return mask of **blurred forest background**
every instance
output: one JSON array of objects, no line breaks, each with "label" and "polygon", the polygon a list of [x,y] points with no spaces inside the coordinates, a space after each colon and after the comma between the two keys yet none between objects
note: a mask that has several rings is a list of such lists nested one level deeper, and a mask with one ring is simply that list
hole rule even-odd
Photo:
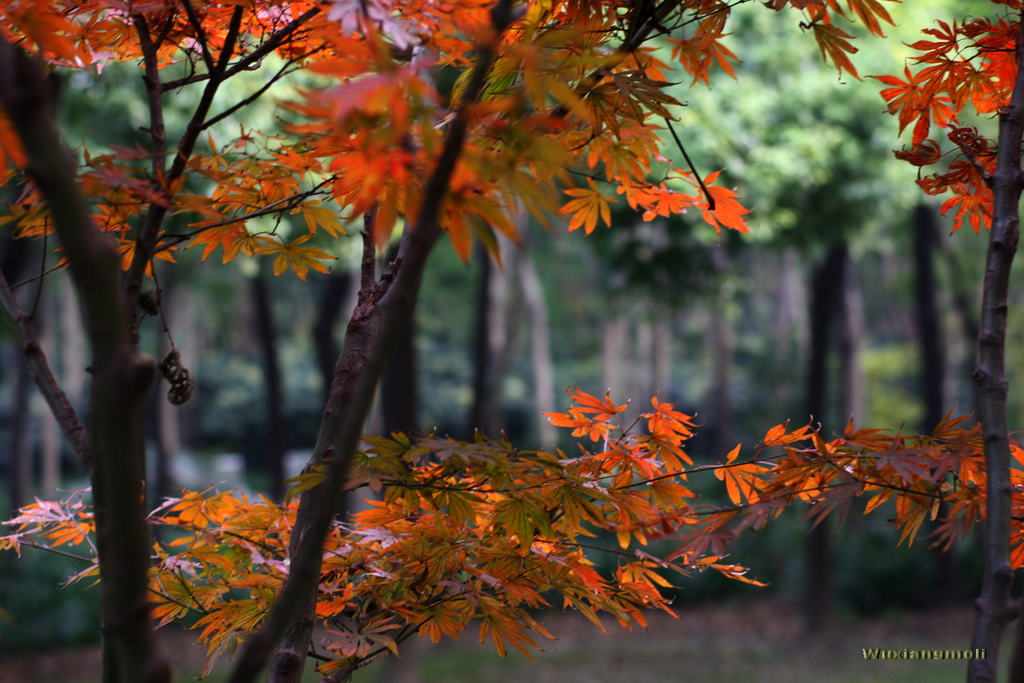
[{"label": "blurred forest background", "polygon": [[[950,409],[972,411],[976,320],[985,236],[956,233],[915,184],[914,170],[893,158],[898,122],[885,114],[877,80],[842,80],[822,63],[813,41],[768,12],[739,7],[733,39],[744,46],[735,81],[719,77],[712,88],[680,82],[677,131],[702,175],[720,168],[750,209],[751,234],[716,234],[697,218],[645,221],[619,201],[611,230],[600,227],[589,239],[562,226],[525,225],[525,246],[505,244],[500,268],[479,252],[464,264],[446,244],[437,249],[428,267],[413,328],[402,333],[380,390],[370,431],[432,431],[470,439],[474,427],[526,447],[552,448],[559,438],[541,413],[565,407],[568,384],[644,404],[653,393],[696,415],[701,428],[686,450],[698,461],[713,462],[742,440],[751,445],[774,423],[812,419],[831,435],[848,422],[890,430],[927,431]],[[329,275],[275,277],[259,259],[204,263],[196,251],[178,254],[179,264],[157,269],[167,326],[198,386],[192,401],[179,408],[165,401],[166,383],[151,397],[149,495],[154,503],[178,488],[240,487],[280,497],[283,479],[298,473],[313,444],[325,387],[357,288],[359,241],[353,227],[349,239],[322,245],[339,257]],[[679,604],[711,603],[730,595],[773,596],[805,606],[805,620],[823,623],[832,612],[866,614],[966,601],[976,593],[981,558],[970,538],[945,556],[928,550],[926,542],[894,552],[897,538],[881,519],[855,517],[810,533],[797,514],[734,547],[733,557],[771,585],[762,590],[712,577],[696,577],[679,591]],[[20,504],[87,484],[32,383],[10,330],[0,326],[0,511],[9,519]],[[97,594],[84,588],[49,589],[79,568],[60,557],[28,553],[20,560],[0,556],[0,652],[93,637]],[[62,383],[80,407],[87,386],[86,353],[74,297],[51,244],[3,235],[0,266],[35,319]],[[100,80],[79,72],[62,84],[63,129],[72,145],[132,147],[146,118],[139,73],[132,65],[111,65]],[[858,40],[860,74],[900,73],[904,42],[945,7],[962,15],[970,3],[948,1],[892,6],[897,40]],[[1010,315],[1008,368],[1012,377],[1024,377],[1024,319]],[[280,114],[269,99],[247,112],[244,126],[271,129]],[[163,322],[145,324],[143,347],[162,358]],[[1010,416],[1024,414],[1024,394],[1010,390]],[[1019,279],[1011,291],[1013,312],[1024,297]],[[716,480],[694,481],[714,496]]]}]

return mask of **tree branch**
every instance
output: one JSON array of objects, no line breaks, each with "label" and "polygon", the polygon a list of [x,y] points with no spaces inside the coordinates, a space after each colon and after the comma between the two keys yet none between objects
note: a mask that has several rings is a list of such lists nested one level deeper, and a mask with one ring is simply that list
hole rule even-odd
[{"label": "tree branch", "polygon": [[[1000,616],[1006,610],[1013,576],[1010,562],[1011,492],[1007,407],[1007,381],[1005,372],[1007,299],[1010,272],[1019,237],[1019,207],[1022,190],[1021,143],[1024,136],[1024,69],[1018,69],[1013,92],[1008,106],[1000,112],[996,170],[992,178],[994,213],[987,253],[978,342],[978,365],[974,372],[979,420],[982,425],[986,465],[986,508],[984,569],[981,595],[977,602],[978,613],[971,647],[985,650],[988,658],[971,661],[967,680],[972,683],[995,681],[1000,641],[1004,624]],[[1019,65],[1024,44],[1024,21],[1018,15],[1017,61]]]},{"label": "tree branch", "polygon": [[5,277],[0,272],[0,308],[14,327],[15,333],[35,383],[57,421],[69,444],[87,469],[91,469],[89,442],[87,430],[56,379],[50,367],[31,318],[20,309]]},{"label": "tree branch", "polygon": [[[191,156],[218,89],[226,77],[225,73],[238,38],[245,9],[238,5],[233,12],[223,47],[194,112],[177,146],[177,152],[169,170],[164,173],[162,148],[159,169],[155,171],[153,180],[168,188],[184,173],[188,161]],[[153,256],[160,229],[168,210],[167,206],[155,202],[150,204],[137,238],[132,260],[124,284],[124,306],[129,315],[133,335],[137,335],[135,307],[144,274]],[[148,61],[156,59],[155,44],[148,40],[148,32],[140,32],[140,41],[143,47],[144,59],[147,63],[147,95],[150,102],[151,130],[163,129],[161,99],[162,91],[157,75],[148,73]]]}]

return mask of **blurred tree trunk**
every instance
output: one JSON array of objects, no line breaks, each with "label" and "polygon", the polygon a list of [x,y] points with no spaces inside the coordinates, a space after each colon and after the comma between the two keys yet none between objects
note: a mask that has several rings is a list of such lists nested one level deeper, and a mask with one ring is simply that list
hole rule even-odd
[{"label": "blurred tree trunk", "polygon": [[936,300],[937,284],[933,262],[937,234],[934,211],[931,207],[921,204],[915,208],[913,218],[913,257],[915,273],[915,319],[918,336],[919,356],[921,360],[921,396],[924,407],[924,414],[921,426],[923,431],[929,432],[941,421],[946,409],[943,393],[944,379],[944,359],[942,333]]},{"label": "blurred tree trunk", "polygon": [[654,380],[653,393],[657,393],[662,400],[669,400],[671,389],[671,377],[672,365],[671,361],[672,311],[659,311],[658,317],[655,321],[653,330],[652,371]]},{"label": "blurred tree trunk", "polygon": [[[952,249],[947,241],[937,245],[944,258],[947,280],[950,286],[953,304],[959,317],[961,330],[963,334],[961,369],[957,374],[970,379],[977,362],[977,347],[979,335],[979,323],[976,311],[976,292],[974,284],[980,279],[980,275],[976,277],[970,277],[964,273],[960,260],[963,256],[962,250]],[[968,387],[969,405],[964,407],[965,411],[969,409],[977,412],[976,392],[972,381]],[[936,225],[934,232],[937,242],[939,233]]]},{"label": "blurred tree trunk", "polygon": [[709,402],[709,407],[712,417],[712,429],[710,451],[712,459],[722,458],[735,445],[733,429],[733,405],[731,388],[732,374],[732,336],[725,310],[725,299],[719,291],[709,309],[707,340],[711,357],[712,373]]},{"label": "blurred tree trunk", "polygon": [[[921,377],[920,387],[924,413],[920,427],[923,433],[931,432],[941,421],[947,408],[944,392],[945,359],[942,328],[936,296],[938,284],[934,268],[934,261],[938,234],[934,208],[920,203],[913,212],[913,257],[915,273],[915,319],[918,341]],[[949,602],[956,597],[959,579],[952,546],[949,551],[935,550],[932,583],[935,603]],[[940,518],[946,513],[944,508],[940,513]],[[938,525],[937,521],[932,523],[933,528]]]},{"label": "blurred tree trunk", "polygon": [[544,414],[555,410],[554,389],[554,372],[551,352],[550,331],[546,305],[541,281],[530,253],[526,249],[517,251],[516,260],[516,271],[521,289],[525,311],[529,321],[530,329],[532,375],[537,419],[537,437],[541,448],[551,448],[557,441],[557,433]]},{"label": "blurred tree trunk", "polygon": [[254,277],[250,278],[251,294],[255,311],[256,335],[261,353],[265,387],[265,402],[267,449],[267,472],[269,480],[269,492],[271,499],[279,501],[283,499],[284,485],[283,463],[286,441],[283,407],[284,400],[276,333],[270,297],[265,280],[265,269],[261,266]]},{"label": "blurred tree trunk", "polygon": [[[419,391],[417,371],[418,366],[415,342],[416,330],[414,314],[397,329],[382,373],[380,393],[380,402],[384,434],[399,431],[407,434],[418,430],[418,399]],[[397,245],[389,249],[387,260],[393,260],[397,255]]]},{"label": "blurred tree trunk", "polygon": [[602,321],[602,389],[611,391],[621,399],[626,389],[623,385],[623,348],[627,341],[628,323],[624,316],[615,313],[619,308],[612,304],[608,309],[608,313]]},{"label": "blurred tree trunk", "polygon": [[473,398],[468,419],[467,437],[471,437],[476,429],[488,436],[497,436],[504,427],[502,412],[502,383],[509,345],[507,310],[508,289],[504,274],[497,268],[484,248],[478,244],[474,251],[474,258],[480,267],[474,309],[473,350]]},{"label": "blurred tree trunk", "polygon": [[32,464],[31,459],[29,393],[31,380],[27,364],[21,352],[13,354],[14,380],[12,387],[12,404],[9,461],[10,467],[8,495],[10,508],[13,513],[28,502],[32,493]]},{"label": "blurred tree trunk", "polygon": [[59,291],[57,298],[59,305],[59,322],[61,342],[59,352],[60,364],[62,371],[62,385],[72,405],[78,408],[82,408],[85,391],[86,375],[85,371],[87,355],[80,312],[75,303],[73,286],[69,277],[62,277],[58,279]]},{"label": "blurred tree trunk", "polygon": [[330,386],[339,349],[335,334],[335,329],[341,313],[345,309],[353,290],[354,276],[351,271],[333,271],[323,279],[313,330],[313,338],[316,351],[318,367],[323,381],[322,385],[325,399]]},{"label": "blurred tree trunk", "polygon": [[[382,372],[379,393],[379,405],[384,433],[401,432],[406,434],[415,433],[419,427],[418,395],[419,387],[417,370],[418,366],[415,343],[416,331],[414,310],[407,320],[398,326]],[[416,683],[420,680],[417,669],[418,656],[426,644],[420,637],[403,643],[401,657],[384,657],[377,680],[383,683]],[[350,504],[350,509],[360,509],[367,506],[361,499],[353,499]],[[397,257],[397,244],[388,249],[387,262]]]},{"label": "blurred tree trunk", "polygon": [[[180,433],[178,429],[178,407],[174,406],[167,398],[168,383],[160,377],[151,393],[147,410],[147,422],[154,453],[153,464],[153,477],[147,489],[147,495],[151,507],[171,494],[173,483],[171,460],[180,449]],[[161,299],[161,303],[168,325],[172,324],[170,291],[165,280]],[[158,345],[158,356],[163,359],[170,350],[166,337],[162,334]],[[159,526],[154,531],[159,532]]]},{"label": "blurred tree trunk", "polygon": [[862,356],[864,329],[863,301],[856,271],[848,257],[844,271],[844,279],[840,312],[841,330],[839,351],[841,372],[840,417],[843,423],[836,425],[836,429],[844,429],[847,421],[852,420],[859,426],[865,418],[866,400]]},{"label": "blurred tree trunk", "polygon": [[799,259],[793,250],[787,250],[782,253],[778,269],[778,288],[775,295],[775,312],[772,323],[774,365],[779,368],[785,366],[793,356],[794,345],[798,349],[804,347],[803,331],[806,326],[805,313],[801,308],[803,304],[801,294],[801,285],[799,277]]},{"label": "blurred tree trunk", "polygon": [[[827,434],[825,423],[828,391],[827,360],[829,347],[830,330],[843,304],[843,292],[848,262],[846,243],[839,243],[832,248],[824,259],[813,271],[810,286],[810,347],[805,389],[805,411],[821,424],[822,431]],[[832,599],[831,533],[830,520],[826,518],[808,533],[806,546],[804,610],[805,625],[809,632],[822,628],[830,618]]]},{"label": "blurred tree trunk", "polygon": [[[60,427],[55,418],[45,405],[39,415],[40,441],[40,461],[41,469],[40,476],[41,492],[43,496],[50,498],[55,496],[60,485],[61,440]],[[40,343],[52,358],[54,350],[58,347],[56,329],[58,300],[52,286],[46,286],[47,291],[40,303]]]},{"label": "blurred tree trunk", "polygon": [[[20,348],[13,342],[12,365],[14,376],[11,385],[11,406],[9,438],[7,460],[8,510],[5,519],[13,517],[16,510],[26,503],[31,491],[31,471],[27,432],[29,384],[30,380],[28,367]],[[3,245],[4,249],[0,264],[4,277],[11,283],[17,283],[26,271],[32,245],[26,240],[16,240],[6,234]]]},{"label": "blurred tree trunk", "polygon": [[711,357],[712,371],[709,406],[711,411],[713,428],[710,447],[712,459],[722,458],[735,444],[733,418],[733,400],[731,388],[732,381],[733,339],[727,312],[729,303],[728,286],[725,275],[728,265],[727,257],[723,247],[719,246],[711,253],[716,272],[715,281],[719,284],[709,311],[707,340]]},{"label": "blurred tree trunk", "polygon": [[[146,493],[151,508],[170,495],[173,486],[171,460],[180,449],[180,432],[178,428],[178,406],[172,405],[167,396],[169,385],[165,379],[158,378],[150,394],[146,409],[148,440],[153,446],[152,477],[149,481]],[[179,331],[175,291],[171,272],[166,270],[160,273],[160,287],[159,300],[163,321],[172,333]],[[157,356],[164,359],[171,349],[167,335],[160,333],[157,344]],[[193,356],[181,354],[183,358],[192,360]],[[160,533],[158,526],[153,532]]]}]

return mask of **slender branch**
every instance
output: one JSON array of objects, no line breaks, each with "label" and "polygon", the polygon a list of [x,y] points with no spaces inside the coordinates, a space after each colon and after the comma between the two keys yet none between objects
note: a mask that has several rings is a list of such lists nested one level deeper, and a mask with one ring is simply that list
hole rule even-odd
[{"label": "slender branch", "polygon": [[39,274],[28,277],[10,286],[11,291],[17,290],[24,286],[43,278],[50,274],[65,268],[65,264],[59,263],[51,267],[39,273]]},{"label": "slender branch", "polygon": [[[221,52],[199,101],[178,143],[177,152],[169,170],[165,174],[163,164],[164,149],[159,148],[161,163],[154,173],[154,183],[159,181],[168,189],[184,173],[218,89],[225,78],[225,73],[241,29],[241,23],[245,10],[243,6],[235,6]],[[144,273],[153,256],[161,225],[169,207],[154,202],[150,204],[137,238],[135,248],[124,286],[125,307],[129,314],[133,335],[137,335],[135,307]],[[157,75],[151,77],[146,73],[147,96],[150,101],[151,131],[162,130],[162,106],[160,102],[162,92]],[[146,38],[147,32],[139,32],[145,61],[156,60],[155,45]],[[154,143],[160,142],[154,136]]]},{"label": "slender branch", "polygon": [[210,45],[204,28],[189,0],[182,0],[182,5],[189,22],[196,34],[196,39],[199,44],[203,61],[206,65],[208,72],[213,73],[215,70],[215,65],[213,57],[210,51]]},{"label": "slender branch", "polygon": [[669,119],[665,116],[664,121],[679,150],[681,151],[688,166],[695,177],[708,203],[708,211],[714,211],[716,207],[715,200],[706,186],[701,176],[695,167],[674,127]]},{"label": "slender branch", "polygon": [[249,70],[286,41],[300,28],[321,11],[319,6],[312,8],[290,22],[274,33],[267,40],[254,50],[238,60],[222,74],[225,79],[230,78],[244,70]]},{"label": "slender branch", "polygon": [[160,88],[161,92],[166,92],[173,90],[195,83],[203,82],[209,80],[210,74],[207,72],[203,73],[198,73],[188,76],[160,83]]},{"label": "slender branch", "polygon": [[51,369],[31,318],[20,309],[4,276],[0,272],[0,309],[14,327],[16,335],[34,381],[47,403],[72,449],[86,468],[90,468],[90,453],[88,432],[57,380]]},{"label": "slender branch", "polygon": [[[148,22],[143,15],[134,15],[133,20],[143,56],[144,72],[143,78],[145,85],[150,122],[148,129],[151,140],[151,169],[153,181],[156,182],[163,174],[165,168],[166,144],[166,134],[161,97],[159,69],[157,58],[157,45],[151,38]],[[187,0],[184,5],[189,6]]]},{"label": "slender branch", "polygon": [[[299,206],[302,201],[320,193],[322,187],[334,181],[334,175],[323,180],[311,189],[277,200],[247,214],[226,219],[212,224],[206,225],[185,233],[172,233],[162,235],[160,240],[161,244],[154,249],[154,253],[168,248],[172,245],[186,241],[205,231],[236,223],[241,223],[261,216],[284,212]],[[168,244],[162,244],[165,240]]]},{"label": "slender branch", "polygon": [[95,558],[93,558],[62,550],[46,545],[40,544],[33,541],[29,541],[19,540],[18,545],[36,549],[78,561],[89,563],[91,564],[95,562]]},{"label": "slender branch", "polygon": [[202,126],[204,130],[218,123],[236,112],[258,100],[264,93],[282,78],[296,70],[291,68],[298,62],[309,55],[307,54],[300,58],[291,58],[272,76],[268,79],[266,83],[253,93],[240,100],[222,112],[208,119]]}]

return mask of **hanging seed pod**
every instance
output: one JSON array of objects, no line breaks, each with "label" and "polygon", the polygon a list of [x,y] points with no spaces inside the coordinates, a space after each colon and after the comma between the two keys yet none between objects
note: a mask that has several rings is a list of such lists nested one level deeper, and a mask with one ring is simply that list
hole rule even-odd
[{"label": "hanging seed pod", "polygon": [[167,395],[170,402],[175,405],[182,405],[191,398],[196,383],[190,376],[189,370],[181,364],[179,352],[173,348],[160,363],[161,374],[171,385]]}]

